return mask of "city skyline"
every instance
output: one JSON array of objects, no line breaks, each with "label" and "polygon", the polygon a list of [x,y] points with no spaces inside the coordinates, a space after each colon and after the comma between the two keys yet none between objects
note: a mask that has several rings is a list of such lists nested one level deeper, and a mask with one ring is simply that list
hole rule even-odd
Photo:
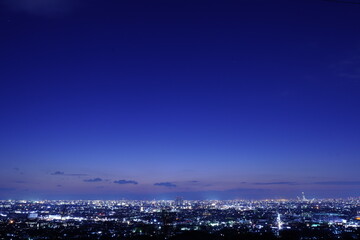
[{"label": "city skyline", "polygon": [[5,0],[0,3],[1,54],[0,91],[0,199],[174,199],[179,196],[189,199],[244,199],[295,198],[304,192],[311,198],[359,197],[360,181],[359,171],[360,167],[360,33],[358,29],[360,5],[321,0],[285,1],[244,0],[240,1],[114,1],[26,0],[16,1]]}]

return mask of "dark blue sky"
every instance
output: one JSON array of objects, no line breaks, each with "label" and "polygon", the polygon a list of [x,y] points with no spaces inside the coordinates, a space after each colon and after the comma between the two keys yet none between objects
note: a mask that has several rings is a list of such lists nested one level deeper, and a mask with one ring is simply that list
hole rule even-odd
[{"label": "dark blue sky", "polygon": [[48,198],[136,198],[140,199],[185,197],[207,199],[296,197],[303,191],[314,197],[336,197],[359,196],[360,182],[359,172],[360,166],[360,5],[318,0],[284,1],[280,0],[204,1],[135,1],[1,0],[0,17],[0,82],[0,199],[23,198],[29,199]]}]

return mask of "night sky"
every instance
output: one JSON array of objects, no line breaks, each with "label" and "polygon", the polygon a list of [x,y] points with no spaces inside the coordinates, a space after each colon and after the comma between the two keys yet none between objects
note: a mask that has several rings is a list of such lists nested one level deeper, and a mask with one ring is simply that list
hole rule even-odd
[{"label": "night sky", "polygon": [[133,0],[86,1],[66,0],[0,0],[0,199],[172,199],[180,195],[187,199],[234,199],[295,198],[303,192],[310,197],[359,197],[360,191],[360,4],[318,0],[252,0],[224,1],[170,0],[165,1]]}]

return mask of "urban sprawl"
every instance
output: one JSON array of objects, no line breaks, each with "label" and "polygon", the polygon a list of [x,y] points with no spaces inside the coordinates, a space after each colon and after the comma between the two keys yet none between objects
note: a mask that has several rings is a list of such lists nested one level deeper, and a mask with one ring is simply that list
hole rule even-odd
[{"label": "urban sprawl", "polygon": [[338,199],[306,199],[304,195],[296,200],[281,199],[256,201],[244,200],[210,200],[206,201],[186,200],[180,197],[173,200],[158,200],[148,201],[126,200],[50,200],[38,201],[16,200],[0,200],[0,239],[121,239],[244,239],[313,239],[360,239],[360,198]]}]

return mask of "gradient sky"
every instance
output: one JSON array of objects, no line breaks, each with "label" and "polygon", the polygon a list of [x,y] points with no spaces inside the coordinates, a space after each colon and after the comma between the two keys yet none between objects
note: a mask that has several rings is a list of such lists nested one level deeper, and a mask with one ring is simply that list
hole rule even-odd
[{"label": "gradient sky", "polygon": [[318,0],[285,1],[281,0],[197,1],[163,1],[133,0],[129,1],[19,0],[0,0],[0,107],[0,199],[18,198],[23,199],[122,199],[171,199],[179,195],[189,199],[216,199],[297,197],[304,191],[310,197],[356,197],[360,195],[360,5]]}]

